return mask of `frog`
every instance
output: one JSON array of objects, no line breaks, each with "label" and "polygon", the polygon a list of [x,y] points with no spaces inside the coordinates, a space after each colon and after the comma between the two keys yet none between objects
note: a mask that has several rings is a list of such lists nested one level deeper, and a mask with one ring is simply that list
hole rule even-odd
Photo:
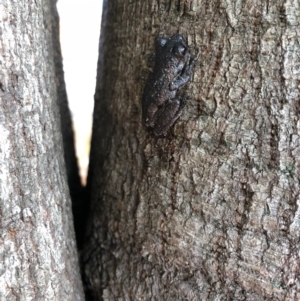
[{"label": "frog", "polygon": [[151,71],[145,86],[142,98],[142,116],[143,122],[147,128],[151,128],[155,136],[165,135],[182,113],[186,101],[184,97],[178,95],[178,91],[184,87],[190,80],[192,75],[195,60],[190,52],[187,43],[181,34],[175,34],[168,38],[157,38],[155,42],[155,48],[154,67],[152,73]]}]

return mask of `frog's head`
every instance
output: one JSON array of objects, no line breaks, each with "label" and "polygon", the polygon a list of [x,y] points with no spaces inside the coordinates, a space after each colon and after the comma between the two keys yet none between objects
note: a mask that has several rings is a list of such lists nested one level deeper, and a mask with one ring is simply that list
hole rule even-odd
[{"label": "frog's head", "polygon": [[170,48],[173,55],[179,58],[179,59],[184,57],[188,49],[187,45],[184,39],[181,35],[177,34],[174,34],[169,40],[169,41],[171,48]]}]

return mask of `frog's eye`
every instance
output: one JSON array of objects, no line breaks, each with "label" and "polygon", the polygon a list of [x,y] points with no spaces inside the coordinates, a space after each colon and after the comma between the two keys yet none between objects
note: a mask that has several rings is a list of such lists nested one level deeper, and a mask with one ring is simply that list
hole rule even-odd
[{"label": "frog's eye", "polygon": [[180,43],[176,44],[175,44],[172,50],[173,54],[177,56],[178,57],[182,57],[184,56],[186,51],[186,47]]}]

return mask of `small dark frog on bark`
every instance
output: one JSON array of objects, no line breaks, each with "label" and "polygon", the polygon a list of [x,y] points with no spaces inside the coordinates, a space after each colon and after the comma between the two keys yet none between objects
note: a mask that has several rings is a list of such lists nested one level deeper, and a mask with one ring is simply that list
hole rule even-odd
[{"label": "small dark frog on bark", "polygon": [[186,42],[182,36],[177,33],[169,38],[160,38],[156,40],[155,50],[155,62],[153,71],[150,74],[145,87],[142,100],[143,121],[146,126],[152,128],[155,135],[157,136],[165,134],[172,126],[181,114],[186,101],[176,93],[189,82],[192,74],[195,59],[191,56]]}]

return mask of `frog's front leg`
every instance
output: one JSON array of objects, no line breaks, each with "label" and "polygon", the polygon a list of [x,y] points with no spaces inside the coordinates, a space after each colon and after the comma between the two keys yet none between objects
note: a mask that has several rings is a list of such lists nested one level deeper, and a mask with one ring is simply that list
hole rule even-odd
[{"label": "frog's front leg", "polygon": [[188,83],[191,77],[194,65],[195,59],[193,58],[191,58],[187,64],[184,67],[181,73],[176,76],[170,84],[169,88],[171,91],[176,90]]},{"label": "frog's front leg", "polygon": [[163,107],[161,107],[157,113],[156,120],[153,130],[154,134],[157,136],[161,135],[168,131],[179,117],[181,115],[183,107],[184,107],[185,103],[182,99],[178,98],[175,98],[171,100]]}]

